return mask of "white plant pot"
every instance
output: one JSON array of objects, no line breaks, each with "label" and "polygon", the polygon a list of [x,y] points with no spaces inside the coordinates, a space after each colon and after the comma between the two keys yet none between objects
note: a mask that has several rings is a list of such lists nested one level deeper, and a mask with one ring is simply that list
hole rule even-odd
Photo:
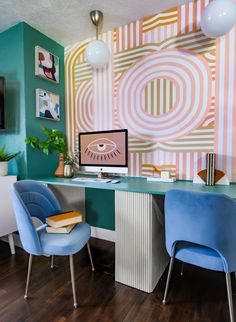
[{"label": "white plant pot", "polygon": [[8,174],[8,161],[1,161],[0,164],[0,176],[7,176]]}]

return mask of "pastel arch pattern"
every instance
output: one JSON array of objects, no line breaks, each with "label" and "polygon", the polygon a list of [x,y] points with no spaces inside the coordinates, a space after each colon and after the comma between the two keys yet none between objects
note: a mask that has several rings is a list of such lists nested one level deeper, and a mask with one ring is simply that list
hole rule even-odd
[{"label": "pastel arch pattern", "polygon": [[194,174],[205,167],[207,152],[217,152],[216,167],[226,172],[231,180],[236,182],[236,62],[236,26],[227,35],[216,40],[207,38],[202,32],[200,23],[203,10],[210,0],[195,0],[181,6],[116,28],[100,35],[102,40],[108,44],[111,53],[109,67],[99,69],[92,69],[85,59],[85,48],[91,39],[68,46],[65,50],[66,102],[66,121],[68,144],[71,151],[78,150],[78,132],[126,127],[129,132],[129,175],[138,176],[142,174],[142,164],[153,163],[160,164],[167,163],[176,164],[179,179],[192,179]]},{"label": "pastel arch pattern", "polygon": [[[77,112],[76,119],[76,125],[79,133],[80,132],[87,132],[92,130],[93,128],[93,94],[91,84],[92,86],[92,81],[86,81],[88,82],[83,82],[78,88],[76,94],[76,107],[77,105],[76,112]],[[83,119],[83,122],[79,121]]]},{"label": "pastel arch pattern", "polygon": [[[119,81],[117,107],[119,112],[118,115],[121,126],[129,129],[130,135],[138,139],[153,142],[164,142],[177,139],[186,135],[199,126],[207,115],[209,109],[211,97],[210,79],[211,75],[208,65],[200,55],[192,55],[188,51],[168,50],[162,50],[164,51],[152,53],[146,56],[137,63],[127,70]],[[142,105],[142,92],[148,82],[159,78],[171,80],[175,85],[177,92],[176,94],[177,98],[173,107],[169,112],[162,115],[148,115]]]}]

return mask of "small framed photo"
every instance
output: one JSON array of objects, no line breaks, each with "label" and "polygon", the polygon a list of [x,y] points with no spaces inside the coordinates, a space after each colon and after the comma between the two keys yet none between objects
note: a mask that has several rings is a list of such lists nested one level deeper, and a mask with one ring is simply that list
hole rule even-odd
[{"label": "small framed photo", "polygon": [[59,83],[59,58],[55,55],[44,49],[36,45],[35,50],[35,75],[56,83]]},{"label": "small framed photo", "polygon": [[42,118],[50,120],[59,121],[60,119],[60,96],[58,95],[42,89],[36,89],[36,117]]}]

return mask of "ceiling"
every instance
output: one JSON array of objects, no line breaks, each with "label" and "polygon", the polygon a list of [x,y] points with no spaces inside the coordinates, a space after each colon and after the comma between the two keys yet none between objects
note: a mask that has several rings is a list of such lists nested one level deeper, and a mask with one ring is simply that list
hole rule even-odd
[{"label": "ceiling", "polygon": [[93,36],[95,35],[95,28],[92,24],[89,17],[89,11],[96,9],[101,10],[104,14],[104,22],[102,27],[102,31],[107,31],[119,26],[129,23],[136,20],[192,1],[192,0],[113,0],[102,0],[98,1],[92,0],[39,0],[0,0],[0,32],[5,30],[19,22],[24,21],[64,46],[66,46]]}]

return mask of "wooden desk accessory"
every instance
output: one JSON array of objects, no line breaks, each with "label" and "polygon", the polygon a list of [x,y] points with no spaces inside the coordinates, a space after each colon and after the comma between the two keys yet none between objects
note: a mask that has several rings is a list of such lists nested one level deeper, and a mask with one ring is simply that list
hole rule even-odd
[{"label": "wooden desk accessory", "polygon": [[206,169],[199,171],[193,181],[195,183],[204,183],[208,186],[213,186],[216,184],[229,185],[229,181],[228,178],[224,172],[215,168],[215,160],[216,156],[215,153],[208,153],[206,156]]},{"label": "wooden desk accessory", "polygon": [[159,165],[151,164],[143,164],[142,167],[142,175],[146,177],[148,181],[153,181],[168,182],[172,182],[176,181],[176,165],[168,164]]}]

